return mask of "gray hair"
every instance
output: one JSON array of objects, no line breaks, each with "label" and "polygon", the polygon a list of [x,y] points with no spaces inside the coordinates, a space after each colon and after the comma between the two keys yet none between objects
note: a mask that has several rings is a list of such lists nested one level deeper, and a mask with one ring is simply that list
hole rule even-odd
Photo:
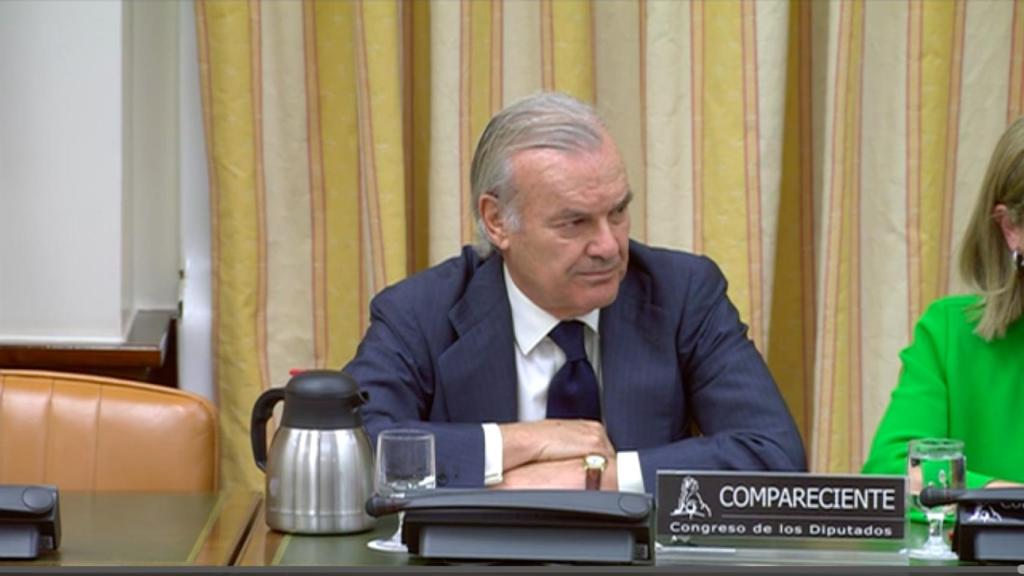
[{"label": "gray hair", "polygon": [[486,257],[494,251],[479,211],[480,196],[488,193],[497,199],[507,226],[514,230],[519,226],[519,214],[513,202],[516,192],[513,182],[512,156],[518,152],[530,149],[552,149],[570,152],[588,152],[598,150],[602,145],[606,124],[591,106],[564,93],[550,92],[533,95],[519,101],[502,110],[490,120],[482,134],[476,148],[471,168],[471,207],[477,223],[477,237],[474,247],[479,255]]}]

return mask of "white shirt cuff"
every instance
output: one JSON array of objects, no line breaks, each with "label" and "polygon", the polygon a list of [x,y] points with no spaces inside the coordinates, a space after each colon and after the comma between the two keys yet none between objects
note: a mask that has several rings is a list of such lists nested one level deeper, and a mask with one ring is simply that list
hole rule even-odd
[{"label": "white shirt cuff", "polygon": [[[503,481],[503,436],[497,423],[484,423],[482,425],[484,436],[485,459],[484,466],[484,486],[493,486],[499,484]],[[639,470],[639,462],[637,466]]]},{"label": "white shirt cuff", "polygon": [[638,452],[636,451],[617,452],[617,470],[618,490],[622,492],[626,492],[645,493],[644,484]]}]

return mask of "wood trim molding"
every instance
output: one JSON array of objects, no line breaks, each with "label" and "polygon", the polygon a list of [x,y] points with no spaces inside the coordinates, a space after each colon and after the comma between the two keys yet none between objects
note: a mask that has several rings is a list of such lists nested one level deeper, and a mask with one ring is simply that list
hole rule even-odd
[{"label": "wood trim molding", "polygon": [[84,344],[80,343],[54,344],[20,344],[16,343],[0,344],[0,367],[85,372],[132,378],[145,381],[156,381],[150,376],[173,368],[173,382],[167,382],[164,376],[158,382],[176,387],[176,367],[164,366],[176,362],[174,337],[176,312],[172,310],[144,310],[137,312],[125,342],[118,344]]}]

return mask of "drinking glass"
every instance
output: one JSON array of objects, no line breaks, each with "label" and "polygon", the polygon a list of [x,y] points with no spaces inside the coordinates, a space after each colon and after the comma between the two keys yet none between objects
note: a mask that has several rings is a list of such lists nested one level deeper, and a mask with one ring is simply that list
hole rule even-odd
[{"label": "drinking glass", "polygon": [[928,519],[929,527],[929,536],[922,546],[910,551],[910,558],[929,560],[957,560],[957,555],[951,549],[945,538],[943,527],[945,515],[955,513],[956,504],[926,507],[920,503],[920,493],[924,488],[932,486],[939,488],[956,489],[964,488],[966,464],[962,441],[942,438],[925,438],[911,441],[908,456],[908,474],[911,494],[914,506],[923,511]]},{"label": "drinking glass", "polygon": [[[405,498],[413,492],[435,487],[435,446],[433,433],[410,429],[395,429],[381,432],[378,436],[377,441],[375,476],[375,488],[378,495],[391,498]],[[389,552],[407,552],[407,548],[401,541],[403,513],[399,513],[398,528],[390,538],[373,540],[368,543],[368,547],[375,550]]]}]

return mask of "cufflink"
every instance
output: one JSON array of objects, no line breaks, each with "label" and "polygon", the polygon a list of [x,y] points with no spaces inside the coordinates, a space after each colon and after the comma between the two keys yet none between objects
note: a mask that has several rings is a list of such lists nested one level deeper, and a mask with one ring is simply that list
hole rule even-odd
[{"label": "cufflink", "polygon": [[585,490],[600,490],[602,474],[607,465],[607,461],[604,456],[596,454],[592,454],[584,457],[583,462],[585,473]]}]

